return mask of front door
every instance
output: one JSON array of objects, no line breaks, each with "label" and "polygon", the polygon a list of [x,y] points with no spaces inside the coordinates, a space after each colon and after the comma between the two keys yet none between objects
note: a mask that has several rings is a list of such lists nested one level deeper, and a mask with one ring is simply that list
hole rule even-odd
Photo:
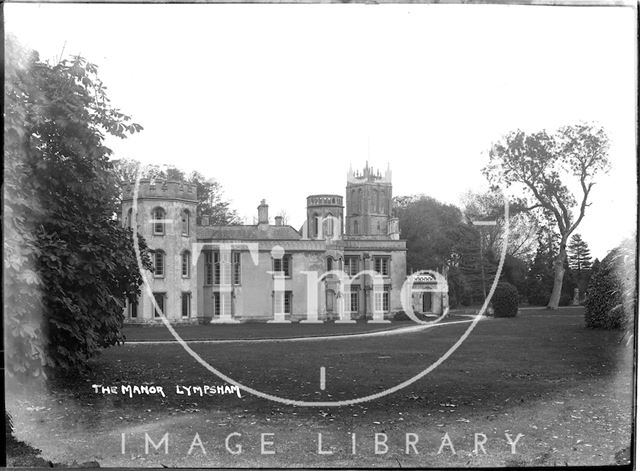
[{"label": "front door", "polygon": [[327,313],[333,313],[334,311],[334,299],[335,295],[333,291],[334,290],[326,290],[326,309]]},{"label": "front door", "polygon": [[428,292],[424,292],[422,298],[422,311],[425,313],[432,312],[432,293]]}]

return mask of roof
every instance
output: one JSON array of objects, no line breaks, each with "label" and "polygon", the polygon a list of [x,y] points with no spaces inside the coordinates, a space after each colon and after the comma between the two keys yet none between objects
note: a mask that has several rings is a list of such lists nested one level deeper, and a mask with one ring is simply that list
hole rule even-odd
[{"label": "roof", "polygon": [[228,240],[297,240],[301,239],[301,234],[297,232],[294,228],[288,225],[277,226],[272,224],[261,229],[256,225],[213,225],[209,226],[197,226],[197,239]]}]

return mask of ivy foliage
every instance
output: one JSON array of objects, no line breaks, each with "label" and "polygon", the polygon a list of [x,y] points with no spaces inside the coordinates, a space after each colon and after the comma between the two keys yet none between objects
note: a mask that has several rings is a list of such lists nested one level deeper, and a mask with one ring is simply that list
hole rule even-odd
[{"label": "ivy foliage", "polygon": [[[116,217],[119,190],[110,159],[111,151],[103,144],[106,133],[122,138],[143,128],[110,104],[105,87],[98,77],[96,66],[79,56],[53,65],[40,61],[37,53],[23,49],[13,37],[7,37],[5,44],[5,84],[4,135],[5,143],[4,198],[4,298],[6,362],[8,373],[22,378],[82,368],[86,361],[101,349],[120,342],[125,299],[138,293],[142,280],[136,259],[131,230],[122,227]],[[145,242],[141,239],[140,246],[145,268],[151,268]]]}]

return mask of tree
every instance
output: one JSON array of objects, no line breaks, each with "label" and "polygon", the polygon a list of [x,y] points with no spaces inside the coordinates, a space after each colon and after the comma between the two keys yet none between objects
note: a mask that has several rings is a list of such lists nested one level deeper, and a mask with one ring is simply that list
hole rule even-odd
[{"label": "tree", "polygon": [[579,274],[591,268],[591,260],[590,251],[587,244],[579,234],[574,234],[568,246],[568,254],[569,266]]},{"label": "tree", "polygon": [[461,212],[456,206],[444,204],[430,197],[423,195],[415,195],[394,198],[394,212],[399,219],[400,237],[407,240],[407,267],[411,272],[423,269],[443,270],[449,264],[455,243],[460,236],[458,229],[463,222]]},{"label": "tree", "polygon": [[482,300],[495,273],[496,264],[491,251],[481,249],[482,235],[476,227],[465,222],[460,209],[453,205],[445,204],[425,195],[402,196],[394,199],[394,211],[399,219],[400,237],[407,240],[407,267],[410,273],[423,269],[429,269],[447,273],[450,303],[453,307],[458,303],[469,304],[474,301]]},{"label": "tree", "polygon": [[476,227],[470,224],[462,224],[457,226],[451,234],[454,241],[449,265],[457,267],[466,282],[465,304],[482,302],[488,296],[488,290],[497,271],[497,261],[493,252],[487,243],[488,235],[482,232],[483,227]]},{"label": "tree", "polygon": [[[504,197],[500,192],[492,191],[481,193],[468,190],[462,197],[462,210],[467,222],[471,224],[478,221],[490,221],[496,224],[483,226],[481,228],[486,248],[496,254],[501,254],[504,239],[505,225]],[[530,261],[534,255],[536,243],[536,235],[540,224],[537,215],[531,211],[526,211],[524,203],[517,199],[511,198],[509,202],[509,227],[508,244],[506,254],[520,259],[524,261]]]},{"label": "tree", "polygon": [[240,224],[241,222],[236,210],[230,208],[230,202],[224,199],[222,187],[219,182],[211,178],[207,179],[201,174],[194,171],[189,176],[188,181],[196,184],[197,188],[198,203],[197,208],[197,216],[200,220],[204,216],[209,217],[210,224],[219,225]]},{"label": "tree", "polygon": [[[510,133],[492,147],[489,154],[489,163],[482,171],[495,188],[501,182],[507,186],[516,185],[535,203],[529,209],[542,208],[553,217],[560,239],[558,252],[554,262],[554,284],[547,307],[551,309],[557,309],[560,299],[565,269],[568,239],[578,226],[584,217],[596,176],[609,169],[608,152],[609,142],[603,128],[589,124],[580,124],[561,128],[551,135],[544,131],[528,134],[520,130]],[[581,188],[577,199],[570,191],[565,182],[573,178]]]},{"label": "tree", "polygon": [[[119,188],[109,157],[112,151],[102,144],[106,133],[122,138],[143,128],[110,104],[95,66],[79,56],[53,65],[41,62],[37,53],[22,49],[13,37],[6,40],[4,216],[4,307],[8,373],[19,377],[40,376],[46,373],[80,368],[102,348],[122,341],[121,331],[125,299],[139,295],[142,280],[135,254],[131,229],[122,228],[116,218]],[[144,268],[151,269],[145,242],[140,240]]]}]

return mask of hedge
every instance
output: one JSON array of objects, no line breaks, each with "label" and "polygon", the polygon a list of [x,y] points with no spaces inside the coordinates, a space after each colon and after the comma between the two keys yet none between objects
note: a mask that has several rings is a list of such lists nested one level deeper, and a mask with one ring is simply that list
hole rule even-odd
[{"label": "hedge", "polygon": [[497,286],[492,298],[492,304],[494,311],[494,317],[515,317],[518,312],[519,295],[516,287],[509,283],[505,282],[500,282]]},{"label": "hedge", "polygon": [[610,329],[627,329],[629,336],[633,329],[633,320],[636,307],[635,292],[636,266],[635,241],[630,239],[626,241],[620,246],[610,252],[602,261],[591,277],[586,294],[585,309],[585,323],[587,328]]}]

